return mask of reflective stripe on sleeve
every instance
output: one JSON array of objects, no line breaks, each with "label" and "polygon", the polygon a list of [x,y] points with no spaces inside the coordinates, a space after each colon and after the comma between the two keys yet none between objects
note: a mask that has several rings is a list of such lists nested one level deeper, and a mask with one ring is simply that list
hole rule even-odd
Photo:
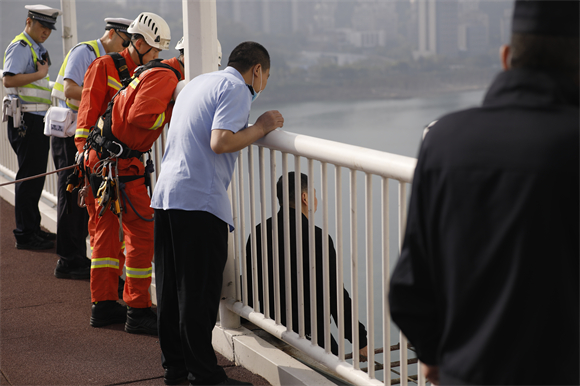
[{"label": "reflective stripe on sleeve", "polygon": [[75,138],[87,138],[89,134],[90,130],[89,129],[81,128],[77,128],[75,132]]},{"label": "reflective stripe on sleeve", "polygon": [[126,272],[126,277],[137,278],[147,278],[152,277],[152,267],[144,268],[134,268],[126,267],[125,273]]},{"label": "reflective stripe on sleeve", "polygon": [[165,112],[164,112],[159,115],[154,124],[149,130],[155,130],[162,126],[162,125],[165,120]]},{"label": "reflective stripe on sleeve", "polygon": [[95,258],[91,259],[91,269],[104,268],[110,268],[119,269],[119,260],[113,258],[107,257],[105,258]]},{"label": "reflective stripe on sleeve", "polygon": [[108,86],[109,86],[117,90],[120,90],[122,87],[121,83],[118,82],[114,77],[110,76],[108,76]]}]

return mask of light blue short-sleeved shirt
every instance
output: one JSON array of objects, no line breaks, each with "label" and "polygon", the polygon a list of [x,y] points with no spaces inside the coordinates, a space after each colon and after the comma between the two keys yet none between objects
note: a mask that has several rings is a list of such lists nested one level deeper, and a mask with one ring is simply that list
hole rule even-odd
[{"label": "light blue short-sleeved shirt", "polygon": [[[70,53],[64,75],[64,79],[70,79],[80,86],[83,85],[85,73],[90,65],[97,57],[96,53],[92,48],[92,47],[86,44],[81,44],[81,45],[74,47]],[[104,54],[105,50],[99,38],[97,42],[100,52]],[[67,108],[66,101],[59,99],[59,106]]]},{"label": "light blue short-sleeved shirt", "polygon": [[215,129],[229,130],[235,133],[246,128],[248,124],[252,95],[240,73],[231,66],[226,69],[198,76],[186,85],[177,99],[170,122],[165,153],[161,166],[161,172],[152,198],[151,207],[158,209],[177,209],[191,211],[205,211],[211,213],[231,226],[229,230],[233,230],[233,221],[230,203],[227,193],[238,152],[217,154],[210,147],[211,132]]},{"label": "light blue short-sleeved shirt", "polygon": [[[5,53],[5,59],[3,73],[12,73],[13,75],[35,73],[37,70],[28,44],[23,44],[19,41],[17,41],[8,46]],[[35,42],[26,32],[23,32],[30,42],[38,58],[41,58],[43,54],[47,52],[43,45]],[[44,110],[39,112],[29,112],[32,114],[44,116],[46,112]],[[12,94],[11,97],[18,97]]]}]

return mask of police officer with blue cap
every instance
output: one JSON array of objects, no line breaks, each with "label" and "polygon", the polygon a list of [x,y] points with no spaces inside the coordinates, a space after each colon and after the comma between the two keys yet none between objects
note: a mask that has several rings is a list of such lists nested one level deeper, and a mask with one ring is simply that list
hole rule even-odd
[{"label": "police officer with blue cap", "polygon": [[[8,136],[12,147],[17,155],[19,168],[15,179],[21,179],[46,172],[49,148],[49,138],[43,135],[43,118],[51,103],[48,70],[50,59],[47,51],[42,45],[50,35],[61,11],[44,5],[25,5],[28,12],[24,31],[15,37],[6,50],[4,58],[3,84],[7,89],[8,96],[3,102],[4,119],[8,119]],[[45,179],[42,177],[15,184],[15,206],[16,228],[14,232],[17,248],[30,250],[49,249],[54,246],[55,234],[45,232],[40,229],[41,217],[38,205]]]}]

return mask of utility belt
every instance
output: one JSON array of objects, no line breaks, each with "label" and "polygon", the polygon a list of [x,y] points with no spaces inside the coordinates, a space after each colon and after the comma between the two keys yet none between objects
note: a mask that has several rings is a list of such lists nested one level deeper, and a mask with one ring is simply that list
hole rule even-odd
[{"label": "utility belt", "polygon": [[5,96],[2,102],[2,122],[8,121],[8,117],[13,117],[14,128],[19,128],[23,120],[22,113],[29,112],[38,112],[47,111],[50,106],[46,104],[23,104],[20,99],[16,98],[12,98]]}]

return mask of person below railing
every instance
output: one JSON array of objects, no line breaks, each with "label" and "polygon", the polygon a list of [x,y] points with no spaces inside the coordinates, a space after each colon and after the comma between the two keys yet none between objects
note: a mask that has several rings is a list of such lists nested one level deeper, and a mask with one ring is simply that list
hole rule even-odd
[{"label": "person below railing", "polygon": [[[289,219],[285,222],[283,207],[283,176],[277,181],[277,195],[280,207],[278,214],[278,277],[280,288],[278,295],[274,289],[274,259],[272,233],[272,217],[266,221],[267,232],[268,284],[270,317],[276,318],[274,296],[280,296],[280,319],[283,323],[287,320],[286,309],[286,289],[291,287],[292,297],[292,329],[299,334],[299,312],[297,258],[295,198],[294,172],[288,173]],[[303,307],[305,336],[311,340],[311,304],[310,295],[311,291],[316,291],[316,314],[317,344],[323,348],[325,339],[323,273],[323,236],[321,228],[315,227],[316,288],[310,289],[310,262],[308,210],[309,205],[314,205],[314,212],[317,207],[317,200],[316,195],[309,201],[308,192],[308,177],[301,172],[301,183],[302,243],[303,257],[302,262],[304,297]],[[264,305],[262,255],[262,223],[255,228],[257,242],[256,259],[258,296],[259,306],[255,307],[253,299],[252,260],[251,235],[246,243],[246,271],[248,287],[248,305],[258,311],[264,313]],[[330,287],[328,292],[330,296],[330,311],[336,323],[339,321],[337,295],[336,254],[332,239],[328,235],[329,255],[329,267]],[[346,339],[352,342],[352,302],[348,292],[343,287],[344,301],[344,311],[343,320]],[[291,282],[288,287],[286,282],[285,259],[284,228],[287,223],[289,227],[290,240]],[[367,350],[367,332],[364,325],[359,322],[358,328],[361,359],[366,362]],[[331,352],[338,356],[338,343],[331,335]]]}]

